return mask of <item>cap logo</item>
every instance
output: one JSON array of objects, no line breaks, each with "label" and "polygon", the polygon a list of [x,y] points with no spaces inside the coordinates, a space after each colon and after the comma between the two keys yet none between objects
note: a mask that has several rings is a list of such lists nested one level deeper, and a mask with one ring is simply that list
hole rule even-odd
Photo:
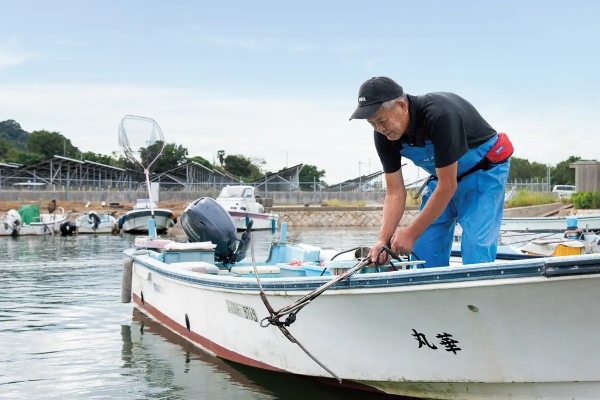
[{"label": "cap logo", "polygon": [[358,100],[359,102],[363,101],[362,102],[366,101],[366,98],[364,97],[359,97]]}]

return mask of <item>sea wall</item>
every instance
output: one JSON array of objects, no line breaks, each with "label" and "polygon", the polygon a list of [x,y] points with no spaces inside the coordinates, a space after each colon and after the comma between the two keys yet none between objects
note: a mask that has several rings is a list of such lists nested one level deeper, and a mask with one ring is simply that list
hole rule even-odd
[{"label": "sea wall", "polygon": [[[383,215],[383,207],[273,207],[268,210],[279,215],[279,222],[287,222],[288,226],[293,227],[377,227],[381,226]],[[407,226],[416,216],[418,212],[418,207],[410,207],[405,210],[404,215],[400,222],[399,226]]]}]

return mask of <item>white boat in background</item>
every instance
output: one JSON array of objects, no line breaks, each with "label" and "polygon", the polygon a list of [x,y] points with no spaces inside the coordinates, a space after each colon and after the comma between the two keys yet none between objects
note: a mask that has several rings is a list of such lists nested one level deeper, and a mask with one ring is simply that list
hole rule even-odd
[{"label": "white boat in background", "polygon": [[[337,379],[344,385],[398,395],[429,399],[494,400],[534,399],[559,400],[596,400],[600,391],[600,349],[597,344],[600,327],[600,254],[562,257],[546,257],[499,260],[492,263],[423,269],[418,261],[396,263],[397,271],[389,265],[381,272],[338,275],[341,271],[358,270],[365,264],[361,259],[338,261],[316,246],[286,244],[286,225],[282,224],[280,240],[272,244],[268,260],[255,264],[244,259],[251,237],[247,232],[237,238],[231,221],[211,198],[194,202],[182,216],[182,226],[190,238],[202,238],[206,242],[178,243],[154,239],[136,240],[137,247],[125,251],[123,301],[133,300],[136,308],[209,353],[236,362],[259,368],[312,377]],[[331,274],[320,276],[282,276],[281,267],[289,264],[319,266]]]},{"label": "white boat in background", "polygon": [[600,231],[600,215],[575,215],[571,216],[543,217],[503,217],[500,230],[505,231],[540,232],[561,232],[574,227],[568,225],[575,223],[575,226],[588,231]]},{"label": "white boat in background", "polygon": [[267,229],[276,230],[279,216],[273,213],[266,213],[263,205],[256,200],[261,198],[255,191],[254,186],[243,186],[227,186],[222,189],[216,200],[229,214],[234,222],[236,229],[240,231],[245,230],[250,219],[253,220],[252,230],[263,230]]},{"label": "white boat in background", "polygon": [[115,233],[119,231],[117,221],[111,214],[105,213],[99,214],[94,211],[89,211],[91,212],[81,215],[75,222],[77,233],[82,234],[90,234]]},{"label": "white boat in background", "polygon": [[0,236],[15,236],[42,235],[53,234],[59,231],[61,225],[67,218],[62,207],[57,207],[53,213],[39,213],[39,205],[35,204],[22,204],[18,210],[10,210],[0,218]]},{"label": "white boat in background", "polygon": [[[151,217],[150,199],[138,199],[132,210],[121,216],[117,221],[119,229],[123,229],[125,232],[132,233],[148,233],[148,222]],[[165,233],[171,222],[176,222],[177,220],[176,216],[170,209],[158,208],[155,203],[152,204],[155,221],[156,229],[158,233]]]},{"label": "white boat in background", "polygon": [[0,218],[0,236],[17,236],[19,232],[19,229],[22,224],[22,218],[17,210],[11,209]]}]

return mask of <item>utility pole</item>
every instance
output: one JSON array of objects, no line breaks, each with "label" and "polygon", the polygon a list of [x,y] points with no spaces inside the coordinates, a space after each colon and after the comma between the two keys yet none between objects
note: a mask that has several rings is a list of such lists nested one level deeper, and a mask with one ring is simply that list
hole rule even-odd
[{"label": "utility pole", "polygon": [[358,189],[360,192],[361,184],[362,184],[361,181],[361,166],[362,162],[360,161],[358,161],[359,171],[359,184]]}]

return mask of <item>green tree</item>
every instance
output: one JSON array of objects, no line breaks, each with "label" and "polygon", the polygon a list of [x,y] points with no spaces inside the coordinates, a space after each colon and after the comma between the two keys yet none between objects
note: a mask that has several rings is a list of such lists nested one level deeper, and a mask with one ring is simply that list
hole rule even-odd
[{"label": "green tree", "polygon": [[44,130],[31,132],[27,144],[27,149],[31,152],[41,154],[46,158],[50,158],[56,155],[70,157],[76,157],[79,153],[78,148],[72,145],[71,141],[58,132],[51,132]]},{"label": "green tree", "polygon": [[10,158],[12,153],[14,153],[15,149],[11,141],[2,137],[0,137],[0,159],[5,159]]},{"label": "green tree", "polygon": [[299,176],[300,185],[302,190],[314,190],[313,182],[323,184],[322,179],[326,174],[326,170],[320,170],[314,165],[305,164],[300,171]]},{"label": "green tree", "polygon": [[214,166],[207,160],[200,156],[196,156],[189,158],[188,162],[189,161],[193,161],[202,165],[208,168],[213,169],[214,169]]},{"label": "green tree", "polygon": [[530,165],[530,179],[546,179],[548,174],[548,166],[544,164],[536,162],[531,162]]},{"label": "green tree", "polygon": [[539,179],[547,179],[547,171],[548,167],[541,163],[535,162],[531,163],[527,160],[516,157],[511,157],[511,162],[509,174],[508,179],[510,180],[514,179],[521,180],[529,180],[538,178]]},{"label": "green tree", "polygon": [[116,166],[117,166],[117,159],[116,159],[109,155],[105,155],[88,151],[81,154],[81,159],[84,160],[100,163],[105,165]]},{"label": "green tree", "polygon": [[508,179],[530,179],[531,175],[530,174],[530,164],[528,160],[512,156],[510,162],[510,169]]},{"label": "green tree", "polygon": [[22,150],[26,150],[29,133],[23,130],[17,122],[13,120],[8,120],[0,122],[0,139],[5,139],[9,141],[15,148]]},{"label": "green tree", "polygon": [[155,171],[158,173],[162,173],[170,170],[184,164],[188,162],[188,150],[181,145],[178,145],[174,143],[170,143],[165,146],[162,154],[157,161],[157,166]]},{"label": "green tree", "polygon": [[240,155],[229,155],[225,157],[225,169],[230,173],[236,176],[248,179],[252,174],[253,170],[252,167],[253,165],[250,159],[244,156]]},{"label": "green tree", "polygon": [[556,185],[558,184],[571,185],[575,185],[575,170],[570,168],[570,164],[579,161],[581,161],[581,157],[571,156],[566,160],[558,163],[552,172],[551,176],[552,184]]},{"label": "green tree", "polygon": [[29,165],[37,163],[49,158],[44,155],[37,153],[21,151],[17,151],[15,155],[11,159],[7,160],[7,161],[25,165]]}]

